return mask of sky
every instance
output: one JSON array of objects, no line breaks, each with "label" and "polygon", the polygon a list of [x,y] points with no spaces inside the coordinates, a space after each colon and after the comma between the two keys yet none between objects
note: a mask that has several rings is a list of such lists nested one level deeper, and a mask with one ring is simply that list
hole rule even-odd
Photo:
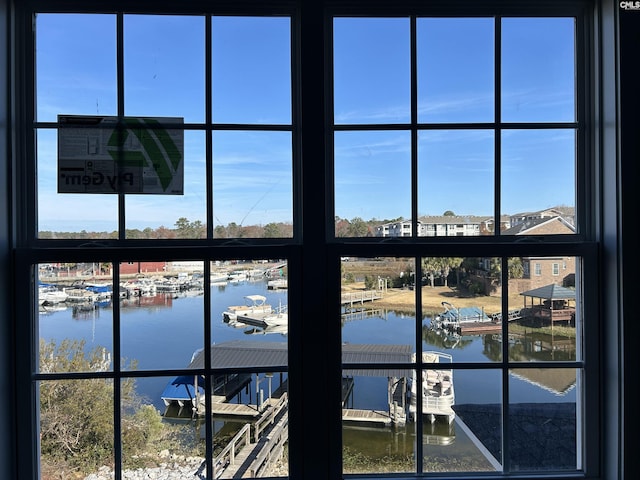
[{"label": "sky", "polygon": [[[440,128],[420,130],[417,136],[418,214],[439,215],[448,210],[460,215],[493,215],[496,143],[501,151],[501,213],[533,211],[559,205],[575,205],[575,133],[570,129],[503,130],[497,142],[492,128],[452,129],[445,124],[494,122],[495,56],[495,21],[491,18],[418,18],[417,23],[417,118],[420,123],[439,124]],[[354,130],[334,133],[335,189],[335,215],[345,219],[390,219],[411,216],[411,169],[412,139],[409,130],[358,130],[357,125],[406,124],[411,120],[410,23],[408,18],[335,18],[334,23],[334,123],[352,126]],[[212,23],[212,113],[214,122],[291,125],[291,20],[285,17],[214,17]],[[181,117],[186,124],[205,121],[205,46],[203,17],[124,15],[124,101],[126,117]],[[94,15],[43,14],[36,20],[36,106],[38,122],[56,122],[58,115],[117,115],[116,16],[108,14]],[[574,19],[507,18],[502,21],[501,116],[504,122],[574,122]],[[243,226],[292,221],[292,133],[269,130],[214,131],[213,140],[213,212],[215,225],[239,224]],[[57,193],[57,130],[42,128],[37,131],[39,230],[117,230],[118,195]],[[126,228],[171,227],[179,217],[206,222],[205,133],[189,130],[184,133],[184,195],[125,195]]]}]

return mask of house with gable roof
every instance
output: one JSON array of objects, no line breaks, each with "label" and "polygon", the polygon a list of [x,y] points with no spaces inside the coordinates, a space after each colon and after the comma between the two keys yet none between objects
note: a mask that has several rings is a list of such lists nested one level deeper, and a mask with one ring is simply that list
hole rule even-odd
[{"label": "house with gable roof", "polygon": [[[527,288],[534,289],[545,285],[552,284],[564,286],[575,286],[575,257],[553,257],[523,257],[522,261],[524,272],[523,279],[529,280]],[[525,236],[571,234],[575,234],[575,227],[561,216],[531,218],[502,232],[503,235],[520,235]]]}]

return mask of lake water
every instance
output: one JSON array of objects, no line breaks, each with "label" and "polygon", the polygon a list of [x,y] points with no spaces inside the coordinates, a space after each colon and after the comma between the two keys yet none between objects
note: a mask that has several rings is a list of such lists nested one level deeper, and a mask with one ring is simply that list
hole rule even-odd
[{"label": "lake water", "polygon": [[[136,297],[121,301],[121,353],[126,362],[135,361],[135,370],[184,368],[188,365],[194,352],[204,347],[204,297],[201,292],[183,292],[178,294],[159,294],[152,297]],[[99,345],[113,352],[113,315],[112,306],[108,303],[95,309],[84,310],[77,307],[45,309],[39,316],[39,337],[44,340],[83,339],[88,350]],[[223,321],[223,313],[229,305],[243,305],[245,295],[262,294],[272,306],[287,305],[287,290],[268,290],[266,281],[241,281],[212,287],[211,342],[215,344],[234,340],[287,342],[286,334],[261,334],[255,327],[235,328]],[[415,319],[411,316],[391,311],[378,311],[370,317],[343,321],[342,342],[370,344],[413,344],[415,335]],[[428,328],[429,318],[424,321],[422,344],[424,350],[435,350],[452,354],[454,361],[467,362],[496,361],[501,351],[500,335],[491,334],[448,338]],[[545,369],[535,369],[535,372],[513,372],[508,383],[511,403],[575,403],[575,378],[544,380],[546,375],[529,375]],[[479,370],[455,370],[456,404],[500,404],[502,399],[500,370],[483,369]],[[400,450],[400,454],[411,454],[414,442],[413,427],[404,430],[345,428],[344,444],[357,450],[364,444],[369,455],[379,449],[382,455],[388,454],[391,445]],[[566,343],[566,339],[533,335],[510,338],[510,351],[520,359],[535,361],[571,359],[576,350],[555,348]],[[468,455],[473,443],[457,424],[432,426],[425,423],[424,444],[440,455]],[[353,408],[387,410],[387,377],[356,377],[353,393],[348,405]],[[160,396],[170,377],[145,378],[139,377],[136,383],[138,392],[162,412],[165,408]],[[272,388],[276,389],[278,376],[274,375]],[[256,403],[254,396],[249,398],[249,403]]]}]

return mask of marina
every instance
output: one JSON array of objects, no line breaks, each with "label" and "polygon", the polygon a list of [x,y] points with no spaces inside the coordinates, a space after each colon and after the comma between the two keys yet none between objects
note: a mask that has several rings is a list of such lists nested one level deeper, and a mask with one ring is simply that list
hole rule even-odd
[{"label": "marina", "polygon": [[[272,290],[267,287],[268,277],[257,277],[211,286],[211,338],[206,350],[212,354],[210,366],[231,374],[209,378],[211,395],[206,399],[205,378],[187,373],[191,369],[202,372],[205,362],[203,328],[204,297],[196,279],[189,275],[178,292],[143,291],[141,284],[151,285],[153,276],[126,280],[134,293],[120,294],[121,336],[121,356],[136,359],[138,369],[179,369],[182,375],[167,377],[140,376],[136,378],[136,390],[162,413],[163,421],[197,426],[204,418],[202,406],[209,402],[216,440],[219,432],[230,430],[234,433],[224,439],[225,453],[212,468],[224,479],[258,467],[252,464],[279,452],[271,449],[265,437],[255,435],[255,424],[272,425],[267,419],[279,404],[283,429],[278,434],[285,440],[288,403],[281,403],[288,394],[287,323],[268,326],[256,313],[253,323],[225,323],[223,314],[233,305],[246,305],[248,296],[261,295],[272,310],[284,309],[288,303],[286,290]],[[342,296],[343,310],[341,325],[343,342],[342,415],[345,446],[374,456],[379,442],[382,456],[389,445],[396,445],[398,432],[412,436],[418,422],[422,421],[423,443],[445,455],[456,455],[464,446],[477,441],[463,423],[473,424],[468,405],[499,404],[500,394],[487,386],[491,381],[473,370],[455,370],[455,395],[434,395],[420,403],[414,355],[415,317],[376,307],[374,298],[382,292],[364,290]],[[81,312],[79,303],[62,302],[42,306],[38,329],[42,339],[82,339],[88,351],[96,345],[113,352],[112,302],[97,302]],[[435,394],[441,386],[444,394],[449,378],[453,389],[453,374],[447,379],[449,356],[457,362],[471,362],[491,358],[492,352],[501,352],[502,337],[499,329],[489,334],[458,334],[455,342],[447,343],[431,326],[436,316],[423,319],[422,352],[439,352],[437,363],[423,358],[423,387]],[[575,374],[562,388],[548,383],[544,376],[534,377],[527,371],[514,378],[510,394],[515,402],[566,402],[574,399]],[[551,359],[574,358],[575,343],[558,335],[549,338],[528,335],[521,337],[509,337],[509,351],[526,352],[525,361]],[[359,368],[359,362],[382,358],[391,368],[375,369]],[[249,425],[249,440],[233,438],[245,425]],[[401,446],[407,456],[413,453],[415,439]],[[441,398],[438,412],[432,409],[431,400]],[[422,418],[417,417],[417,405],[422,405]],[[439,372],[442,385],[436,388]],[[137,290],[134,280],[142,280]]]}]

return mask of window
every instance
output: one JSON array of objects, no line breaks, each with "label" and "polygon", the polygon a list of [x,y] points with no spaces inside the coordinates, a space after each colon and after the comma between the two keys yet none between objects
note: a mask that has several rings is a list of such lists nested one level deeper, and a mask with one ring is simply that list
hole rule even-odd
[{"label": "window", "polygon": [[[29,320],[17,325],[19,375],[31,382],[20,387],[19,414],[33,420],[17,447],[33,461],[20,466],[21,478],[46,478],[51,474],[101,474],[118,479],[139,468],[210,479],[245,467],[248,476],[308,478],[316,467],[321,478],[380,476],[595,477],[599,471],[600,423],[598,323],[600,275],[592,199],[595,182],[590,90],[590,14],[580,1],[549,6],[436,2],[379,4],[326,2],[319,11],[300,2],[164,3],[132,9],[118,0],[107,11],[77,2],[35,1],[19,8],[18,30],[25,35],[25,62],[19,92],[25,100],[21,161],[15,284],[32,293],[18,311]],[[251,465],[240,462],[235,454],[252,447],[257,454]]]}]

